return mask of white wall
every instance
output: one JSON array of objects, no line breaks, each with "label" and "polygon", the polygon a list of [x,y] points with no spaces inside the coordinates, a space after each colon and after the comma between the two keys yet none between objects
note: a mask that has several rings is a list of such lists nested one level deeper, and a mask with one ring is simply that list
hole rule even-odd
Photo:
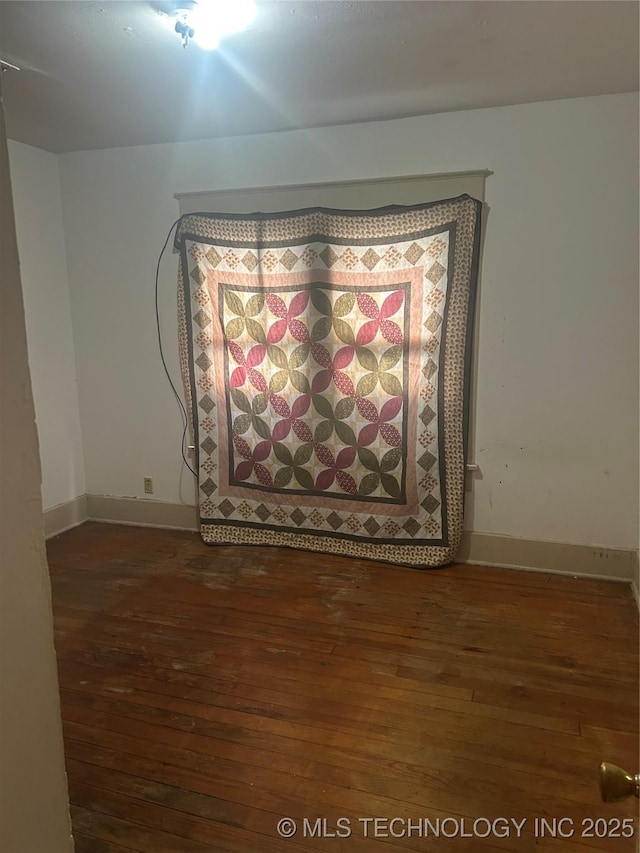
[{"label": "white wall", "polygon": [[[174,192],[392,176],[486,168],[495,172],[487,181],[488,217],[481,292],[476,460],[483,470],[469,501],[466,529],[526,538],[626,548],[638,547],[638,113],[636,95],[615,95],[239,138],[75,153],[60,156],[63,202],[88,493],[142,496],[142,476],[153,476],[158,500],[195,502],[190,475],[181,477],[180,420],[158,358],[153,307],[154,266],[168,228],[178,214]],[[175,255],[167,256],[161,276],[161,315],[169,362],[177,378]]]},{"label": "white wall", "polygon": [[3,109],[0,101],[0,383],[2,398],[0,413],[0,631],[0,849],[6,853],[73,853],[70,825],[51,608],[50,584],[44,544],[38,446],[28,362],[24,312],[11,195]]},{"label": "white wall", "polygon": [[10,164],[26,318],[27,337],[42,468],[42,497],[45,510],[83,495],[86,491],[78,403],[74,347],[71,320],[58,165],[58,158],[53,154],[12,141],[9,145]]}]

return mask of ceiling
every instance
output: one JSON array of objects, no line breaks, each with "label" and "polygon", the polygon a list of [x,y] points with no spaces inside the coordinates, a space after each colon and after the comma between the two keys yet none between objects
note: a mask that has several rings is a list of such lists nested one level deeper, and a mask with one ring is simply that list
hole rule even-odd
[{"label": "ceiling", "polygon": [[638,86],[638,3],[629,1],[499,2],[372,0],[257,0],[258,15],[248,31],[227,38],[216,53],[204,52],[192,43],[185,50],[148,1],[1,0],[0,5],[0,56],[23,69],[1,75],[10,138],[56,152],[236,135],[636,90]]}]

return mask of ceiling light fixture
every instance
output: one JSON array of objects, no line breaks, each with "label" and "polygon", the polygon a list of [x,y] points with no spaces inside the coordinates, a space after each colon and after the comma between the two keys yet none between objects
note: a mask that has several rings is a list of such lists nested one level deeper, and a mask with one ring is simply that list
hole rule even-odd
[{"label": "ceiling light fixture", "polygon": [[186,49],[191,39],[204,50],[213,50],[217,48],[222,38],[229,34],[243,30],[252,22],[256,14],[256,9],[252,0],[177,0],[173,2],[158,2],[153,4],[180,37],[183,45]]}]

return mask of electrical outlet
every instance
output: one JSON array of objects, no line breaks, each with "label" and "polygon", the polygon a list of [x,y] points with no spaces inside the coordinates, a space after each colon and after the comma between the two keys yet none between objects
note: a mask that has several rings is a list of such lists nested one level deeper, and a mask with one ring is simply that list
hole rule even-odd
[{"label": "electrical outlet", "polygon": [[144,494],[153,494],[153,481],[151,477],[144,477]]}]

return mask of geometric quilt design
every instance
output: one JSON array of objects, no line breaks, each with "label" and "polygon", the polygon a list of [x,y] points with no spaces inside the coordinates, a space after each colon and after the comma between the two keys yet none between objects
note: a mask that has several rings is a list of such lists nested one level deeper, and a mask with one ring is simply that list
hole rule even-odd
[{"label": "geometric quilt design", "polygon": [[221,283],[221,324],[224,330],[226,388],[231,482],[237,485],[344,498],[372,498],[394,502],[405,500],[406,407],[405,403],[408,350],[405,328],[405,285],[368,293],[329,288],[315,281],[294,290],[239,290]]},{"label": "geometric quilt design", "polygon": [[440,203],[359,212],[314,209],[270,215],[236,216],[193,214],[180,218],[175,241],[180,253],[178,301],[180,355],[190,427],[196,452],[201,533],[206,542],[279,545],[421,566],[440,565],[454,558],[462,536],[470,335],[478,260],[481,204],[467,195]]}]

